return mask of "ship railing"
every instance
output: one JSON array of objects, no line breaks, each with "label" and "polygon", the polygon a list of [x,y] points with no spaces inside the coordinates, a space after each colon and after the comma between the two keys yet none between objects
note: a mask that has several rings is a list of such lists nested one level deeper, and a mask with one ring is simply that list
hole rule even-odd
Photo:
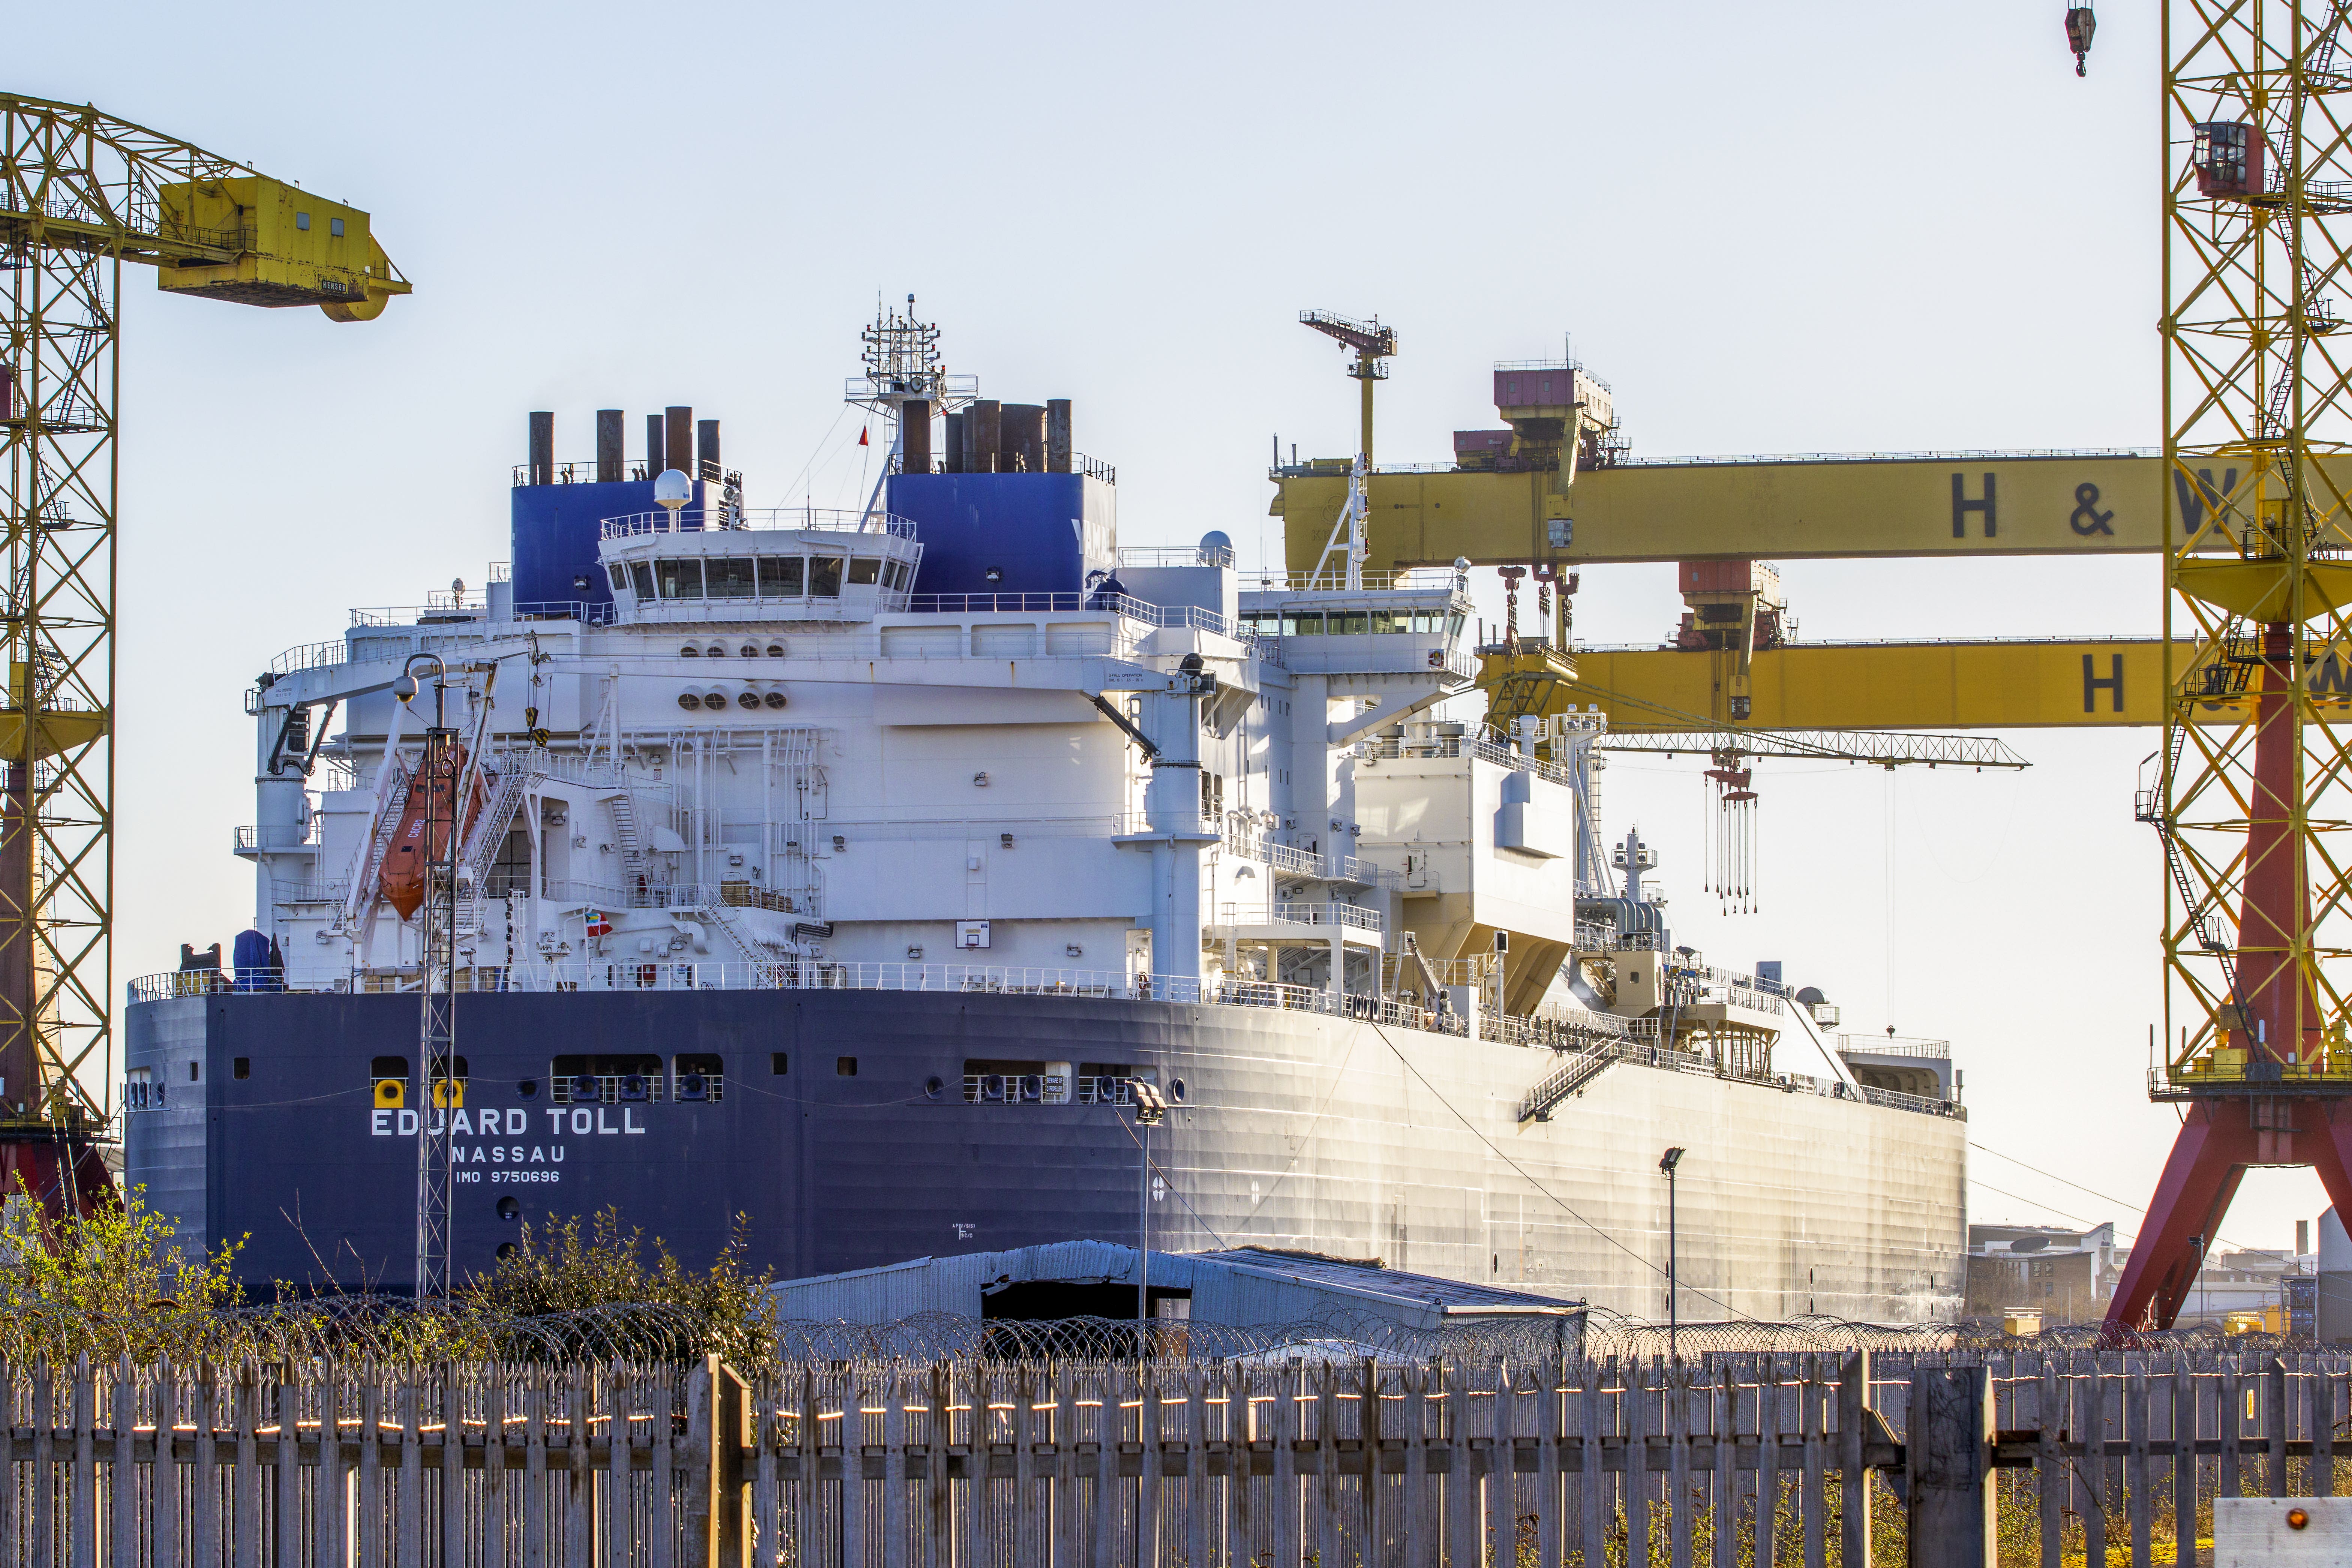
[{"label": "ship railing", "polygon": [[270,902],[273,907],[320,904],[339,906],[344,902],[349,891],[349,880],[318,881],[290,881],[273,879],[270,883]]},{"label": "ship railing", "polygon": [[1951,1046],[1948,1040],[1896,1036],[1870,1036],[1841,1033],[1833,1037],[1834,1047],[1843,1054],[1853,1053],[1888,1055],[1939,1060],[1951,1059]]},{"label": "ship railing", "polygon": [[620,887],[576,879],[542,879],[540,898],[559,904],[580,904],[597,909],[621,909],[629,907],[629,894]]},{"label": "ship railing", "polygon": [[1133,1100],[1133,1079],[1124,1075],[1068,1074],[1050,1071],[1039,1073],[966,1073],[962,1079],[962,1097],[966,1103],[993,1105],[1131,1104]]},{"label": "ship railing", "polygon": [[[1632,1018],[1608,1014],[1559,1012],[1531,1016],[1485,1013],[1480,1019],[1481,1037],[1503,1043],[1562,1050],[1607,1049],[1622,1045],[1636,1050],[1644,1058],[1654,1053],[1664,1058],[1706,1059],[1701,1054],[1655,1047],[1660,1034],[1658,1018]],[[1671,1059],[1654,1065],[1675,1066]]]},{"label": "ship railing", "polygon": [[973,374],[948,374],[932,369],[901,374],[888,370],[847,377],[845,383],[845,401],[851,403],[918,397],[932,400],[941,411],[961,409],[978,396],[979,379]]},{"label": "ship railing", "polygon": [[1241,590],[1252,593],[1450,592],[1461,586],[1461,580],[1451,567],[1418,567],[1397,571],[1368,571],[1360,574],[1360,588],[1349,589],[1343,574],[1330,572],[1253,572],[1241,574]]},{"label": "ship railing", "polygon": [[[1066,470],[1046,469],[1048,473],[1060,471],[1085,476],[1110,485],[1117,484],[1115,465],[1081,452],[1072,451]],[[951,468],[945,454],[934,454],[928,468],[919,468],[911,471],[944,474],[980,470]],[[860,384],[853,379],[853,387]]]},{"label": "ship railing", "polygon": [[674,514],[666,509],[601,519],[600,540],[610,541],[657,534],[690,534],[742,531],[787,531],[881,534],[909,541],[917,538],[917,525],[910,520],[892,513],[806,507],[798,508],[738,509],[726,527],[708,527],[700,508],[688,507]]},{"label": "ship railing", "polygon": [[1260,907],[1228,902],[1221,906],[1222,924],[1228,926],[1271,924],[1314,927],[1335,926],[1377,932],[1384,929],[1381,911],[1343,902],[1275,901]]},{"label": "ship railing", "polygon": [[1384,760],[1475,758],[1508,770],[1525,769],[1553,783],[1572,788],[1575,781],[1570,770],[1548,760],[1521,752],[1492,737],[1435,735],[1422,739],[1377,738],[1358,743],[1360,754]]},{"label": "ship railing", "polygon": [[945,614],[1074,613],[1102,607],[1089,603],[1094,596],[1077,592],[1010,592],[997,593],[911,594],[906,607],[909,613]]},{"label": "ship railing", "polygon": [[1846,1100],[1891,1109],[1967,1121],[1967,1108],[1958,1100],[1914,1094],[1797,1074],[1776,1075],[1777,1085],[1790,1092],[1811,1093],[1824,1098]]},{"label": "ship railing", "polygon": [[233,853],[242,857],[266,853],[294,852],[317,847],[320,840],[321,817],[313,816],[307,825],[239,825],[233,827]]},{"label": "ship railing", "polygon": [[[461,603],[418,605],[352,607],[350,612],[352,626],[390,628],[417,626],[474,625],[484,628],[520,622],[572,620],[589,625],[611,625],[616,616],[613,605],[583,601],[526,602],[514,604],[509,621],[491,622],[487,605],[470,595]],[[322,660],[326,663],[342,662],[338,658]]]},{"label": "ship railing", "polygon": [[1121,568],[1211,567],[1231,569],[1235,560],[1234,549],[1228,545],[1165,546],[1121,546],[1117,552],[1117,564]]},{"label": "ship railing", "polygon": [[[593,458],[547,464],[545,479],[532,478],[533,465],[528,463],[512,466],[512,488],[521,488],[536,483],[568,484],[644,482],[655,478],[646,458],[630,461],[614,459],[608,465],[614,471],[607,477],[605,460]],[[740,491],[741,474],[707,460],[691,465],[697,477]]]},{"label": "ship railing", "polygon": [[284,651],[272,659],[268,668],[272,675],[286,675],[311,668],[331,667],[346,662],[348,656],[348,643],[341,638],[301,645]]},{"label": "ship railing", "polygon": [[1227,823],[1223,841],[1239,857],[1258,861],[1279,872],[1307,879],[1370,884],[1373,872],[1352,856],[1328,856],[1294,846],[1278,843],[1249,831],[1246,826]]}]

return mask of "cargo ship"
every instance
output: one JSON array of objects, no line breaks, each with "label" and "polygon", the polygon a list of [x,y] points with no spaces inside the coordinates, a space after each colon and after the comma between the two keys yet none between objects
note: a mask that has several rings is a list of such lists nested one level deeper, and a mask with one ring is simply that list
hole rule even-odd
[{"label": "cargo ship", "polygon": [[[247,1283],[403,1291],[415,1284],[419,1131],[447,1133],[449,1258],[457,1275],[492,1268],[533,1223],[609,1209],[690,1261],[710,1258],[740,1225],[750,1265],[790,1278],[1084,1237],[1179,1249],[1294,1248],[1664,1316],[1673,1185],[1675,1305],[1685,1317],[1949,1319],[1963,1298],[1965,1122],[1943,1047],[1890,1041],[1841,1053],[1825,1007],[1675,944],[1648,845],[1601,801],[1606,722],[1580,711],[1488,729],[1473,706],[1468,567],[1394,574],[1243,572],[1220,531],[1177,549],[1119,545],[1115,470],[1075,448],[1072,405],[984,399],[908,305],[877,318],[847,396],[882,433],[886,471],[863,508],[759,510],[692,408],[651,415],[635,457],[621,412],[598,413],[593,459],[558,462],[552,414],[530,416],[528,459],[512,473],[509,561],[407,606],[356,608],[339,636],[289,649],[244,694],[255,742],[256,819],[234,835],[255,876],[255,918],[225,963],[199,958],[131,983],[121,1109],[126,1178],[205,1247],[235,1241]],[[403,853],[424,784],[423,709],[437,697],[475,769],[453,874],[455,1059],[428,1083],[419,1025],[425,955]],[[1139,1101],[1166,1107],[1142,1163]]]}]

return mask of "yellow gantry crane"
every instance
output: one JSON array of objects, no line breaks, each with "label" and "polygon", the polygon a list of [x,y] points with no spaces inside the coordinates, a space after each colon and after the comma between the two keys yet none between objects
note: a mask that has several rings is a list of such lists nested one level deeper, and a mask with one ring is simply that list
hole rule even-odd
[{"label": "yellow gantry crane", "polygon": [[0,1184],[24,1184],[51,1202],[89,1204],[107,1184],[90,1143],[106,1113],[79,1076],[94,1068],[110,1078],[111,939],[120,297],[125,264],[153,267],[161,289],[268,308],[316,304],[337,321],[371,321],[409,287],[371,234],[368,214],[90,107],[0,93],[0,286],[6,297],[6,336],[0,343],[0,437],[5,437],[5,600],[0,611],[7,678],[0,710]]},{"label": "yellow gantry crane", "polygon": [[[2160,451],[1960,453],[1601,466],[1570,489],[1512,442],[1463,449],[1448,472],[1370,472],[1364,482],[1371,569],[1452,561],[1565,570],[1583,562],[1679,561],[1690,614],[1669,649],[1571,651],[1566,621],[1486,649],[1482,678],[1501,710],[1546,711],[1591,698],[1618,729],[1758,736],[1797,728],[2161,723],[2165,736],[2136,807],[2162,842],[2164,1024],[2147,1089],[2183,1110],[2183,1127],[2109,1314],[2115,1331],[2170,1325],[2246,1168],[2312,1164],[2341,1212],[2352,1212],[2352,355],[2336,303],[2352,275],[2352,18],[2345,0],[2164,0],[2164,446]],[[2164,558],[2163,636],[2119,641],[1802,646],[1780,636],[1785,610],[1766,559],[2156,553]],[[1331,476],[1310,468],[1276,468],[1293,565],[1336,500]],[[2091,42],[2091,8],[2069,7],[2064,28],[2080,69]]]}]

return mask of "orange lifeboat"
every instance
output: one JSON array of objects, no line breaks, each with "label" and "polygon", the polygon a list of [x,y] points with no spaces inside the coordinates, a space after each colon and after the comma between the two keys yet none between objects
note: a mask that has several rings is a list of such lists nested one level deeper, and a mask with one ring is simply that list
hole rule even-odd
[{"label": "orange lifeboat", "polygon": [[[448,853],[447,825],[450,799],[458,778],[465,776],[467,752],[463,743],[450,744],[443,766],[423,765],[411,779],[400,819],[384,854],[379,876],[379,891],[404,921],[412,919],[425,899],[427,865],[446,860]],[[488,789],[483,773],[474,773],[464,816],[464,833],[470,833],[488,800]]]}]

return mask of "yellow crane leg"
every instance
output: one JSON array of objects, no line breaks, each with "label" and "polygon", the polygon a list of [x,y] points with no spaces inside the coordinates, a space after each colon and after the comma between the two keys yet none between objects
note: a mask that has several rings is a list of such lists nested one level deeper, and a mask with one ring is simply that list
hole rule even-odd
[{"label": "yellow crane leg", "polygon": [[[2162,644],[2154,640],[1800,645],[1759,651],[1749,661],[1749,719],[1735,725],[1728,714],[1737,652],[1666,649],[1576,649],[1573,675],[1549,688],[1539,711],[1599,706],[1616,731],[1680,731],[1696,719],[1736,728],[1811,730],[1927,730],[2150,726],[2163,722],[2166,689]],[[2309,661],[2307,679],[2323,707],[2352,710],[2352,649],[2345,658],[2331,651]],[[2204,721],[2235,724],[2251,719],[2251,705],[2242,698],[2224,697],[2197,704]],[[2175,679],[2186,679],[2193,644],[2175,642]]]},{"label": "yellow crane leg", "polygon": [[[1767,560],[1972,555],[2155,553],[2163,550],[2168,472],[2161,458],[2128,456],[1850,459],[1643,464],[1580,470],[1570,496],[1554,494],[1549,473],[1467,470],[1374,473],[1370,481],[1370,570],[1449,564],[1459,556],[1482,565],[1548,561],[1573,564],[1725,558]],[[1285,520],[1289,570],[1310,572],[1348,491],[1345,472],[1284,477],[1272,511]],[[2205,486],[2182,474],[2170,474],[2175,526],[2210,521]],[[2338,493],[2352,493],[2352,457],[2323,460]],[[2213,494],[2226,494],[2240,477],[2225,468],[2210,481]],[[1564,544],[1551,521],[1572,512]],[[2224,551],[2229,541],[2208,529],[2212,549]]]}]

